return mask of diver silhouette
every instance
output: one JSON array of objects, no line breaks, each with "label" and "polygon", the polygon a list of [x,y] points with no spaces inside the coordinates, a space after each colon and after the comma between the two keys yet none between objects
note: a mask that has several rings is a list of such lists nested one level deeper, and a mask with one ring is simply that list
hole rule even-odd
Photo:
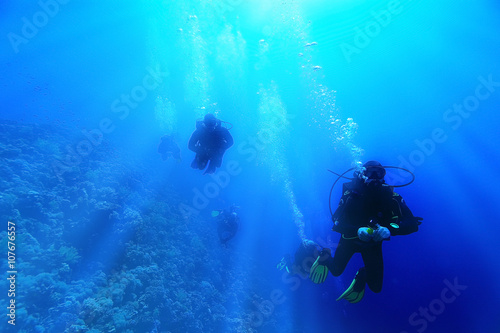
[{"label": "diver silhouette", "polygon": [[239,207],[232,204],[228,209],[212,211],[212,216],[217,218],[217,231],[221,244],[226,245],[228,241],[232,239],[236,234],[238,229],[239,223],[239,217],[236,211]]},{"label": "diver silhouette", "polygon": [[357,272],[355,277],[348,289],[336,300],[345,299],[352,303],[357,303],[363,298],[366,284],[375,293],[381,292],[383,280],[383,267],[382,240],[389,240],[390,236],[405,235],[418,231],[422,218],[414,216],[401,196],[393,191],[393,187],[385,183],[386,168],[376,161],[367,161],[360,171],[355,171],[352,181],[344,184],[340,202],[335,212],[332,216],[333,226],[332,230],[340,233],[341,237],[333,258],[330,254],[330,249],[323,250],[311,269],[311,274],[317,273],[316,269],[323,273],[327,268],[335,277],[342,274],[351,258],[356,253],[361,253],[364,265]]},{"label": "diver silhouette", "polygon": [[161,141],[158,147],[158,153],[160,153],[162,157],[162,160],[167,160],[171,155],[178,162],[182,161],[181,160],[181,150],[174,137],[174,135],[165,135],[161,137]]},{"label": "diver silhouette", "polygon": [[204,174],[213,174],[217,168],[221,166],[224,152],[233,145],[233,139],[227,128],[221,126],[221,121],[212,114],[206,114],[203,121],[197,121],[196,129],[192,134],[187,147],[192,151],[196,153],[195,157],[191,165],[192,168],[203,170],[209,164]]},{"label": "diver silhouette", "polygon": [[[296,250],[294,255],[294,259],[292,262],[292,257],[288,254],[285,255],[277,266],[278,270],[282,270],[285,269],[288,274],[292,275],[296,274],[303,278],[308,278],[310,274],[311,267],[322,250],[322,249],[318,244],[311,240],[307,239],[303,239]],[[326,279],[326,274],[324,274],[324,278]]]}]

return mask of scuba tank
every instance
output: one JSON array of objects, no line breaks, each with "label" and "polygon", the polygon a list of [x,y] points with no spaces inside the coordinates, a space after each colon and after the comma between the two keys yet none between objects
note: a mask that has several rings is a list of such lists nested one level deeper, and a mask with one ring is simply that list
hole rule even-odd
[{"label": "scuba tank", "polygon": [[[222,127],[228,130],[231,130],[233,127],[234,126],[230,123],[225,121],[219,120],[221,119],[216,119],[216,125],[215,127],[216,129]],[[202,119],[197,119],[196,122],[196,129],[200,129],[205,128],[204,120]]]}]

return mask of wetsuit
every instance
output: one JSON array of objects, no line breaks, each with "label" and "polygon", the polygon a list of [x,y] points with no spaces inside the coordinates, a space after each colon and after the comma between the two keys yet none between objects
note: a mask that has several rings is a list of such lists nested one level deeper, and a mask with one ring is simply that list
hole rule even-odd
[{"label": "wetsuit", "polygon": [[162,140],[158,147],[158,153],[162,154],[162,159],[165,160],[169,157],[169,155],[173,156],[176,160],[180,160],[181,158],[181,152],[179,147],[175,141],[174,137],[172,136],[166,135],[161,138],[161,140]]},{"label": "wetsuit", "polygon": [[344,191],[338,207],[332,218],[334,222],[333,230],[342,234],[340,241],[333,258],[328,258],[325,264],[334,276],[340,276],[354,253],[361,253],[365,267],[360,270],[360,274],[366,274],[366,281],[370,289],[375,292],[380,292],[382,288],[383,274],[382,242],[371,241],[367,242],[361,241],[357,236],[358,228],[363,227],[377,228],[376,224],[388,228],[392,236],[397,235],[405,235],[417,231],[419,223],[405,203],[401,196],[393,191],[391,187],[384,184],[377,186],[368,186],[359,181],[344,184]]},{"label": "wetsuit", "polygon": [[204,125],[202,121],[197,123],[197,128],[192,134],[188,144],[188,148],[196,153],[195,158],[191,164],[192,168],[203,170],[210,160],[210,164],[206,171],[213,173],[215,169],[221,166],[223,156],[226,150],[233,145],[233,138],[227,129],[221,126],[219,122],[213,131],[209,131]]},{"label": "wetsuit", "polygon": [[217,232],[218,231],[219,238],[222,244],[226,243],[235,236],[238,229],[238,225],[239,219],[235,212],[230,212],[225,210],[222,214],[219,215]]}]

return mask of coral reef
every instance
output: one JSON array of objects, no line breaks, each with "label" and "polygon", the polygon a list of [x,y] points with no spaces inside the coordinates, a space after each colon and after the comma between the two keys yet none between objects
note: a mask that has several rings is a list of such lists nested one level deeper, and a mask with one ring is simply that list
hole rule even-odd
[{"label": "coral reef", "polygon": [[[184,218],[177,209],[179,197],[169,186],[155,187],[155,172],[148,167],[128,160],[117,152],[119,148],[104,144],[61,176],[54,171],[52,164],[64,158],[63,148],[71,144],[71,136],[56,128],[0,122],[0,219],[14,221],[18,227],[17,240],[18,295],[16,295],[18,323],[15,328],[20,332],[171,332],[258,332],[252,327],[249,308],[253,307],[245,276],[232,269],[224,249],[219,245],[213,228],[200,217]],[[7,323],[3,320],[0,324],[0,331],[8,331]],[[0,281],[0,289],[6,290],[8,281]],[[6,231],[1,234],[1,244],[6,244]]]}]

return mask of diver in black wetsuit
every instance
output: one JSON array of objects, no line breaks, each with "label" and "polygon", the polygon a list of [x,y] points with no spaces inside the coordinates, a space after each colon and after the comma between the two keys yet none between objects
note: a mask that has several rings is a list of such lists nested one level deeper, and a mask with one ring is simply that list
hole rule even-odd
[{"label": "diver in black wetsuit", "polygon": [[227,209],[212,212],[212,215],[217,217],[217,230],[218,234],[221,244],[225,245],[230,240],[236,235],[238,228],[239,222],[239,218],[236,212],[237,206],[233,205]]},{"label": "diver in black wetsuit", "polygon": [[161,139],[161,141],[158,147],[158,153],[160,153],[162,157],[162,160],[166,160],[171,156],[179,162],[181,161],[181,152],[180,148],[175,139],[173,135],[164,135]]},{"label": "diver in black wetsuit", "polygon": [[301,242],[295,253],[293,263],[291,256],[287,254],[282,258],[280,263],[278,263],[277,268],[280,270],[286,269],[287,273],[291,275],[297,274],[303,278],[307,278],[309,276],[311,267],[317,258],[322,249],[318,244],[308,239],[301,240]]},{"label": "diver in black wetsuit", "polygon": [[363,298],[366,283],[373,292],[378,293],[382,291],[383,271],[382,240],[388,240],[391,235],[406,235],[417,231],[422,219],[414,216],[400,195],[394,192],[392,187],[386,184],[384,178],[386,171],[379,162],[369,161],[363,165],[364,169],[360,172],[355,172],[355,177],[353,181],[345,184],[339,205],[332,217],[334,223],[333,230],[342,234],[340,241],[333,258],[328,253],[329,249],[325,249],[313,270],[324,265],[335,276],[340,276],[354,253],[360,253],[364,263],[364,267],[360,268],[350,286],[337,300],[345,299],[352,303],[357,303]]},{"label": "diver in black wetsuit", "polygon": [[198,121],[196,130],[193,133],[189,141],[188,148],[196,153],[196,155],[191,165],[192,168],[203,170],[209,164],[204,174],[213,174],[217,168],[221,166],[224,152],[233,145],[233,139],[228,129],[221,126],[221,121],[216,118],[213,114],[206,114],[203,121]]}]

